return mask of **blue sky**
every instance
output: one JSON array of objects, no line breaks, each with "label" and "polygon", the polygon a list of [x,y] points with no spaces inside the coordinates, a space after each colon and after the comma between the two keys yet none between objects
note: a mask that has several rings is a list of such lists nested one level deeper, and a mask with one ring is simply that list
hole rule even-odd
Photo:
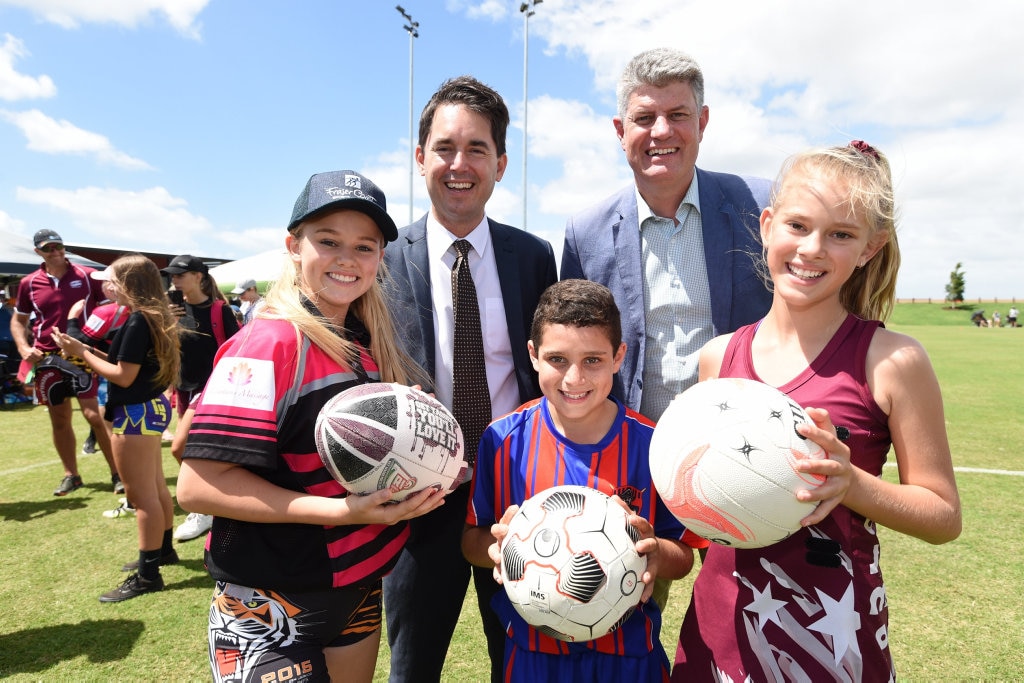
[{"label": "blue sky", "polygon": [[[391,2],[240,0],[0,0],[0,229],[28,237],[41,226],[57,229],[67,241],[115,247],[240,258],[280,246],[293,201],[310,173],[345,168],[360,170],[383,187],[398,225],[409,220],[409,38]],[[527,229],[547,238],[560,254],[565,218],[628,183],[630,176],[612,126],[615,80],[628,58],[646,47],[668,45],[691,51],[705,71],[710,119],[698,162],[702,168],[774,177],[785,156],[808,146],[864,138],[890,155],[896,179],[903,258],[898,296],[942,298],[953,266],[962,261],[970,297],[1023,297],[1024,201],[1024,71],[1019,46],[1024,4],[999,3],[782,0],[774,3],[672,0],[544,0],[530,21],[528,201]],[[516,225],[523,225],[523,16],[513,0],[404,0],[402,5],[421,24],[414,48],[414,112],[417,117],[429,94],[446,78],[470,72],[502,93],[512,113],[506,174],[488,205],[489,216]],[[417,171],[411,205],[417,219],[427,208],[426,192]]]}]

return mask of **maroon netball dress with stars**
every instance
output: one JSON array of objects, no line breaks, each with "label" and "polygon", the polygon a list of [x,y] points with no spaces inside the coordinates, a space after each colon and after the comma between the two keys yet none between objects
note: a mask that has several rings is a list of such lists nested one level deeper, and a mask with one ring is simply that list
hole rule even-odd
[{"label": "maroon netball dress with stars", "polygon": [[[682,626],[671,680],[681,682],[715,680],[738,681],[886,681],[895,678],[888,642],[887,601],[879,564],[879,547],[875,524],[840,504],[822,523],[800,530],[779,544],[759,549],[734,549],[712,543],[695,582],[691,603]],[[828,409],[834,425],[848,429],[852,464],[879,477],[891,443],[886,417],[871,395],[866,378],[865,359],[872,336],[881,323],[849,316],[819,356],[799,375],[779,388],[801,405]],[[727,348],[719,376],[759,379],[753,365],[751,346],[757,325],[738,329]]]}]

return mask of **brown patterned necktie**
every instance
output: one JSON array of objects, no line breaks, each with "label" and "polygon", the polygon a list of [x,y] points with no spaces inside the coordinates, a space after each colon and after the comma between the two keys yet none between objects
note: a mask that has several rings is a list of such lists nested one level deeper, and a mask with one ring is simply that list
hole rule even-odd
[{"label": "brown patterned necktie", "polygon": [[452,272],[452,293],[454,316],[453,393],[453,413],[463,432],[467,458],[471,464],[475,462],[477,450],[482,433],[491,420],[491,406],[487,380],[480,319],[476,289],[470,270],[468,255],[471,245],[467,240],[461,239],[454,242],[457,255]]}]

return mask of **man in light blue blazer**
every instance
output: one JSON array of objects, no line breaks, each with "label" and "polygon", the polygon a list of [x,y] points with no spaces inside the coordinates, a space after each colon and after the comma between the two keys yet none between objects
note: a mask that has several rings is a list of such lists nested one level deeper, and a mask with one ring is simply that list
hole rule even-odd
[{"label": "man in light blue blazer", "polygon": [[[416,157],[431,200],[431,210],[420,220],[399,230],[398,240],[385,249],[385,290],[404,348],[429,374],[427,389],[449,408],[453,408],[453,367],[461,361],[454,357],[452,275],[457,239],[470,242],[468,260],[478,300],[491,418],[503,415],[541,394],[526,346],[533,315],[541,293],[558,279],[552,245],[537,237],[487,218],[484,207],[507,164],[505,141],[509,115],[500,95],[474,78],[464,76],[447,81],[434,94],[421,115]],[[410,536],[393,571],[384,580],[384,604],[391,655],[391,682],[438,682],[472,573],[491,662],[491,681],[500,681],[506,633],[489,602],[500,587],[493,579],[493,567],[471,567],[460,550],[471,485],[466,483],[446,497],[445,505],[410,523]],[[476,443],[466,445],[475,452]]]},{"label": "man in light blue blazer", "polygon": [[711,338],[757,320],[767,312],[772,298],[755,265],[760,256],[759,214],[768,201],[768,181],[700,170],[695,165],[700,142],[708,119],[708,107],[703,104],[703,76],[696,62],[679,50],[659,48],[636,55],[627,66],[618,85],[618,115],[612,119],[636,183],[571,218],[567,224],[560,273],[561,279],[584,278],[604,284],[612,291],[622,312],[623,340],[627,345],[626,357],[616,378],[612,393],[652,420],[658,420],[671,398],[693,384],[698,378],[697,360],[701,346]]}]

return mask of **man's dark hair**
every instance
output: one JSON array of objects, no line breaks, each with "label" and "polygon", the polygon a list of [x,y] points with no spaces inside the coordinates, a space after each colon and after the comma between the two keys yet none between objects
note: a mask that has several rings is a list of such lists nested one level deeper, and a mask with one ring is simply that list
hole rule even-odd
[{"label": "man's dark hair", "polygon": [[490,124],[492,138],[499,156],[506,154],[506,134],[510,119],[508,110],[501,96],[494,90],[471,76],[466,75],[446,80],[432,96],[423,110],[420,118],[418,143],[421,148],[425,148],[436,110],[440,106],[450,104],[463,106],[483,116]]}]

